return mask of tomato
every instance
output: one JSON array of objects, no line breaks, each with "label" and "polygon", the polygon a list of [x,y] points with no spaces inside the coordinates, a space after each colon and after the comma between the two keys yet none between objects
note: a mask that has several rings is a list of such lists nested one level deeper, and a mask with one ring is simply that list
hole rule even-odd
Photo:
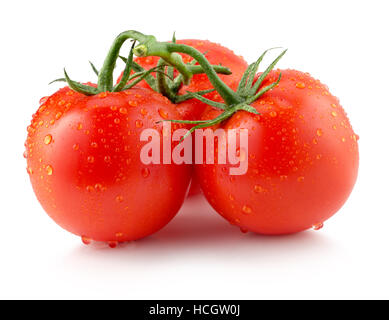
[{"label": "tomato", "polygon": [[[206,198],[219,214],[244,231],[250,231],[263,234],[276,235],[293,233],[312,228],[319,229],[323,223],[340,209],[350,195],[357,178],[359,162],[358,137],[354,132],[345,112],[341,106],[338,99],[330,94],[327,87],[319,81],[314,79],[308,74],[292,70],[282,70],[282,81],[274,88],[252,104],[261,115],[255,115],[241,110],[217,127],[228,129],[247,129],[249,133],[248,138],[248,150],[238,149],[240,157],[248,159],[248,170],[246,174],[238,176],[231,176],[228,169],[235,166],[230,164],[224,165],[210,164],[196,165],[196,173]],[[264,81],[263,87],[277,80],[280,71],[272,71]],[[221,112],[211,108],[202,116],[204,120],[213,118]],[[219,150],[215,149],[215,158]]]},{"label": "tomato", "polygon": [[[209,62],[213,65],[220,65],[228,67],[232,73],[231,75],[218,75],[224,82],[233,89],[236,89],[240,79],[248,66],[247,62],[240,56],[238,56],[231,50],[218,44],[205,40],[188,39],[184,40],[177,40],[177,44],[184,44],[193,47],[203,53]],[[198,120],[203,112],[208,106],[196,99],[190,99],[177,105],[177,109],[181,116],[185,120]],[[187,91],[194,92],[205,90],[213,88],[206,74],[199,74],[193,76],[189,85],[181,87],[179,94],[186,94]],[[134,60],[143,67],[148,70],[156,66],[160,58],[154,56],[137,58]],[[203,96],[214,101],[222,102],[220,95],[216,91]],[[194,178],[189,195],[195,195],[201,192],[197,182]],[[185,54],[181,54],[185,63],[191,62],[193,58]],[[148,84],[143,80],[139,85],[143,87],[149,88]]]},{"label": "tomato", "polygon": [[[143,129],[154,127],[162,137],[162,124],[156,122],[170,118],[180,118],[173,104],[160,94],[148,89],[135,87],[123,92],[104,92],[91,96],[86,96],[65,87],[43,101],[39,109],[34,115],[28,130],[26,145],[26,152],[28,171],[32,185],[38,199],[45,210],[53,220],[65,229],[83,238],[84,243],[88,243],[92,240],[109,242],[113,248],[119,242],[140,239],[156,232],[168,223],[176,214],[184,201],[190,181],[192,170],[188,165],[143,164],[140,158],[140,150],[146,142],[140,142],[140,135]],[[181,126],[172,125],[172,131]]]}]

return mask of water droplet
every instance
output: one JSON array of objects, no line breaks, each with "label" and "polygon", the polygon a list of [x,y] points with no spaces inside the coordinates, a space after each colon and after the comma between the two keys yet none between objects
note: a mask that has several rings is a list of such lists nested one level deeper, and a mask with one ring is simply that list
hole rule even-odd
[{"label": "water droplet", "polygon": [[296,88],[303,89],[305,88],[305,84],[301,82],[297,82],[299,83],[296,83]]},{"label": "water droplet", "polygon": [[27,169],[28,174],[31,175],[33,174],[33,169],[29,167]]},{"label": "water droplet", "polygon": [[46,96],[44,97],[43,97],[39,100],[39,104],[41,105],[45,103],[48,99],[50,97]]},{"label": "water droplet", "polygon": [[136,120],[135,123],[137,128],[139,128],[143,127],[143,122],[140,120]]},{"label": "water droplet", "polygon": [[58,112],[55,117],[57,121],[58,120],[61,118],[62,114],[62,112]]},{"label": "water droplet", "polygon": [[92,241],[91,239],[85,236],[82,236],[81,238],[82,242],[86,245],[90,245]]},{"label": "water droplet", "polygon": [[114,235],[118,238],[119,238],[123,237],[123,233],[121,232],[119,232]]},{"label": "water droplet", "polygon": [[300,177],[299,178],[298,176],[297,181],[301,183],[302,182],[306,179],[302,176]]},{"label": "water droplet", "polygon": [[333,117],[337,117],[337,113],[334,111],[332,111],[331,114]]},{"label": "water droplet", "polygon": [[359,136],[355,134],[353,136],[352,134],[352,138],[356,143],[359,139]]},{"label": "water droplet", "polygon": [[259,185],[255,185],[254,187],[254,191],[257,193],[262,193],[266,190],[261,186]]},{"label": "water droplet", "polygon": [[324,226],[324,224],[323,223],[319,223],[317,224],[313,226],[312,225],[313,230],[317,231],[322,229]]},{"label": "water droplet", "polygon": [[341,141],[344,142],[346,142],[346,138],[344,137],[342,137]]},{"label": "water droplet", "polygon": [[117,247],[118,245],[118,241],[109,241],[108,243],[109,247],[113,249]]},{"label": "water droplet", "polygon": [[252,212],[252,211],[251,207],[250,207],[246,205],[245,205],[242,207],[242,211],[246,214],[251,214]]},{"label": "water droplet", "polygon": [[270,116],[274,118],[275,117],[277,117],[277,112],[275,111],[271,111],[269,114]]},{"label": "water droplet", "polygon": [[114,121],[115,124],[119,124],[120,123],[120,119],[119,118],[115,118]]},{"label": "water droplet", "polygon": [[119,112],[123,114],[127,114],[128,111],[126,110],[128,109],[123,107],[119,109]]},{"label": "water droplet", "polygon": [[52,141],[52,137],[49,133],[49,135],[46,135],[44,139],[44,143],[45,145],[49,145]]},{"label": "water droplet", "polygon": [[248,229],[242,227],[241,229],[240,227],[240,231],[245,234],[249,233],[248,232]]},{"label": "water droplet", "polygon": [[92,142],[91,145],[92,148],[98,148],[98,144],[96,142]]},{"label": "water droplet", "polygon": [[321,153],[320,155],[319,153],[316,157],[317,160],[320,160],[322,157]]},{"label": "water droplet", "polygon": [[140,110],[141,115],[142,114],[143,115],[147,115],[147,110],[143,108]]},{"label": "water droplet", "polygon": [[24,151],[23,156],[26,160],[28,157],[28,155],[27,151]]},{"label": "water droplet", "polygon": [[79,145],[78,144],[74,144],[73,146],[73,150],[77,151],[78,149],[79,151]]},{"label": "water droplet", "polygon": [[317,132],[317,136],[321,137],[323,134],[323,133],[322,129],[317,129],[316,134]]},{"label": "water droplet", "polygon": [[147,168],[143,168],[141,174],[142,172],[142,176],[145,178],[147,178],[150,174],[150,170]]},{"label": "water droplet", "polygon": [[93,156],[89,156],[88,155],[87,160],[89,163],[94,163],[95,159]]},{"label": "water droplet", "polygon": [[124,201],[124,200],[123,196],[120,195],[116,197],[116,202],[120,203]]},{"label": "water droplet", "polygon": [[47,165],[46,168],[47,175],[51,176],[53,173],[53,168],[49,165]]},{"label": "water droplet", "polygon": [[105,156],[104,159],[105,162],[108,163],[111,161],[111,157],[109,156]]},{"label": "water droplet", "polygon": [[159,109],[158,111],[160,115],[163,119],[168,119],[168,115],[167,111],[163,109]]},{"label": "water droplet", "polygon": [[317,145],[318,143],[317,139],[313,139],[313,142],[312,140],[313,144]]},{"label": "water droplet", "polygon": [[232,202],[233,201],[235,200],[235,197],[231,194],[230,193],[229,198]]},{"label": "water droplet", "polygon": [[336,104],[332,104],[330,105],[334,108],[337,108],[337,105]]},{"label": "water droplet", "polygon": [[137,107],[138,105],[138,104],[136,101],[132,101],[132,100],[128,102],[129,105],[133,107]]},{"label": "water droplet", "polygon": [[94,187],[89,185],[86,187],[86,189],[89,193],[90,192],[94,191]]},{"label": "water droplet", "polygon": [[83,126],[81,123],[78,123],[77,128],[77,130],[82,130]]}]

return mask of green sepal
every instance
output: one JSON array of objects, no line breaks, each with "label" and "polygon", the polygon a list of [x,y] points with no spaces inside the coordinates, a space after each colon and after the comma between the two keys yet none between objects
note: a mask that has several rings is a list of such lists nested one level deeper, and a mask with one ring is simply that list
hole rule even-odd
[{"label": "green sepal", "polygon": [[99,75],[99,71],[98,70],[95,66],[90,60],[89,63],[92,69],[96,76],[97,75],[98,76]]},{"label": "green sepal", "polygon": [[99,93],[98,89],[94,87],[82,84],[78,82],[71,80],[68,75],[65,69],[64,68],[64,72],[66,81],[71,89],[78,92],[88,96],[95,95]]},{"label": "green sepal", "polygon": [[206,98],[199,94],[194,92],[191,92],[187,91],[188,94],[192,96],[192,98],[195,98],[200,101],[213,107],[224,110],[226,109],[226,105],[222,103],[217,102]]},{"label": "green sepal", "polygon": [[126,85],[128,81],[132,70],[133,60],[133,49],[135,45],[135,42],[133,42],[129,55],[129,56],[126,62],[125,69],[124,69],[122,77],[120,81],[117,85],[114,86],[113,91],[114,92],[118,92],[122,90]]},{"label": "green sepal", "polygon": [[[177,95],[175,98],[174,103],[178,104],[188,100],[190,100],[194,98],[193,93],[190,93],[182,95]],[[194,93],[201,96],[215,91],[215,89],[207,89],[209,90],[204,90],[196,92]]]}]

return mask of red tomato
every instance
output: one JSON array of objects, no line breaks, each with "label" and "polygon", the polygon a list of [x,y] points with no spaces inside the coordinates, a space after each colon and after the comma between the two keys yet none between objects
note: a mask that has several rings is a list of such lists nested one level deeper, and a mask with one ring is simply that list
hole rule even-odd
[{"label": "red tomato", "polygon": [[[44,101],[34,117],[28,131],[26,156],[31,183],[38,199],[46,211],[60,226],[73,233],[82,237],[87,244],[91,240],[108,241],[112,247],[118,242],[140,239],[157,231],[167,224],[176,214],[184,201],[191,175],[191,167],[184,165],[144,165],[140,159],[140,151],[145,142],[140,142],[140,132],[146,128],[154,128],[162,135],[162,125],[155,122],[170,118],[180,118],[174,106],[164,96],[144,88],[134,88],[123,92],[113,93],[108,92],[88,97],[65,87]],[[178,126],[172,125],[173,130]]]},{"label": "red tomato", "polygon": [[[218,75],[224,82],[233,89],[236,89],[240,79],[248,66],[247,62],[240,56],[235,55],[233,51],[218,44],[205,40],[188,39],[184,40],[177,40],[177,44],[184,44],[195,48],[206,55],[205,56],[212,65],[221,65],[230,68],[232,75]],[[177,105],[177,109],[181,116],[185,120],[198,120],[203,112],[208,106],[196,99],[191,99]],[[206,74],[193,75],[189,85],[181,87],[179,94],[186,94],[188,91],[195,92],[214,88],[213,87]],[[148,57],[135,58],[135,61],[147,70],[156,66],[160,58],[152,56]],[[195,195],[201,192],[196,180],[193,179],[189,195]],[[203,96],[209,99],[220,102],[224,101],[216,91]],[[185,63],[191,62],[193,58],[187,55],[181,54]],[[138,85],[149,88],[146,82],[143,81]]]},{"label": "red tomato", "polygon": [[[322,223],[338,211],[349,197],[357,178],[359,162],[358,137],[354,132],[344,110],[339,104],[339,100],[330,94],[327,87],[307,74],[292,70],[283,70],[281,81],[278,86],[264,95],[257,101],[252,104],[260,114],[259,116],[242,111],[237,113],[218,127],[226,129],[247,129],[249,133],[248,150],[240,150],[240,157],[248,157],[248,173],[240,176],[231,176],[228,169],[233,165],[196,165],[196,172],[205,196],[216,211],[233,224],[245,231],[275,235],[299,232],[313,227],[317,229],[321,227]],[[262,85],[265,86],[276,81],[280,71],[272,71]],[[211,109],[203,115],[203,119],[215,118],[219,111]]]}]

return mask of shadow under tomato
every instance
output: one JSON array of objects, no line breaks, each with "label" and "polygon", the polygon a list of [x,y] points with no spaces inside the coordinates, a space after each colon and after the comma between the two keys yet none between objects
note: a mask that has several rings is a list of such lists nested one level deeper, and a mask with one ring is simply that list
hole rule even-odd
[{"label": "shadow under tomato", "polygon": [[244,234],[236,227],[232,226],[221,217],[213,210],[202,196],[196,196],[188,199],[175,219],[161,231],[145,239],[122,244],[115,249],[111,249],[106,245],[101,244],[88,246],[78,245],[70,255],[71,259],[76,258],[81,260],[90,259],[98,261],[107,259],[114,263],[117,258],[121,262],[126,261],[134,265],[147,263],[160,265],[173,259],[193,259],[193,257],[201,257],[202,259],[215,260],[241,259],[247,262],[259,263],[263,264],[293,261],[297,258],[309,258],[319,254],[329,254],[338,248],[323,232],[308,231],[296,234],[281,236],[264,236],[251,233]]}]

